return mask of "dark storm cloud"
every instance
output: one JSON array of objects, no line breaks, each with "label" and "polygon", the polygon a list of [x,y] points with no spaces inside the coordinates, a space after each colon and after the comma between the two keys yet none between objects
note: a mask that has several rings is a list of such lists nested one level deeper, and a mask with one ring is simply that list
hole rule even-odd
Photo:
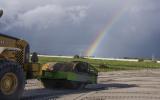
[{"label": "dark storm cloud", "polygon": [[156,0],[100,0],[44,0],[16,0],[12,1],[8,0],[0,0],[0,7],[4,9],[4,16],[0,20],[0,29],[2,33],[7,33],[7,34],[27,39],[30,43],[33,51],[37,51],[43,54],[72,55],[80,53],[85,51],[88,47],[94,40],[96,33],[103,29],[109,20],[111,16],[127,2],[128,4],[127,9],[123,15],[117,21],[106,35],[102,41],[94,55],[104,57],[122,57],[126,56],[137,57],[149,57],[153,54],[158,57],[160,57],[159,49],[158,44],[160,41],[160,25],[159,21],[160,15],[160,1]]},{"label": "dark storm cloud", "polygon": [[[36,5],[34,7],[32,3],[31,0],[27,2],[26,1],[22,2],[23,1],[17,2],[12,2],[10,5],[10,2],[4,1],[0,4],[4,5],[2,7],[6,13],[1,20],[1,30],[5,33],[7,33],[13,35],[17,35],[26,39],[30,41],[30,43],[33,48],[33,50],[35,50],[41,53],[53,53],[53,55],[56,51],[56,54],[71,54],[76,53],[79,48],[85,44],[85,40],[85,36],[81,35],[80,33],[86,34],[81,30],[85,29],[79,24],[84,21],[82,20],[85,18],[88,7],[87,5],[83,6],[84,5],[65,5],[64,1],[62,2],[61,0],[58,4],[56,1],[45,1],[44,5],[42,0],[42,2],[32,2]],[[81,37],[84,41],[79,41]],[[11,13],[14,12],[14,14]]]},{"label": "dark storm cloud", "polygon": [[[160,43],[160,33],[159,24],[160,26],[159,20],[160,14],[159,1],[155,0],[150,1],[148,0],[143,0],[140,2],[136,1],[129,7],[127,11],[118,21],[114,26],[107,36],[106,35],[106,42],[105,46],[103,45],[101,45],[101,51],[98,51],[97,54],[103,56],[102,52],[106,52],[106,54],[105,55],[117,57],[121,56],[122,57],[126,56],[135,57],[151,57],[153,54],[158,57],[160,56],[158,44],[159,41]],[[105,43],[105,40],[103,40],[104,41]]]}]

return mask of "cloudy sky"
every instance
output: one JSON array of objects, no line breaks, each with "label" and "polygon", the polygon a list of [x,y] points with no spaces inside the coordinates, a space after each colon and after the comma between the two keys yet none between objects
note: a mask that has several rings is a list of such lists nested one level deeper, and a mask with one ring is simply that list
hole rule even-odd
[{"label": "cloudy sky", "polygon": [[[4,11],[4,16],[0,20],[0,32],[5,34],[14,36],[19,37],[26,40],[30,43],[32,52],[36,51],[41,54],[62,55],[70,55],[81,54],[83,55],[94,41],[98,33],[100,33],[111,20],[114,21],[113,25],[107,30],[105,35],[99,44],[97,48],[92,56],[101,57],[150,57],[153,55],[156,57],[160,57],[160,49],[159,45],[160,41],[160,0],[0,0],[0,6]],[[115,19],[111,18],[115,16]],[[121,10],[123,7],[123,11]]]}]

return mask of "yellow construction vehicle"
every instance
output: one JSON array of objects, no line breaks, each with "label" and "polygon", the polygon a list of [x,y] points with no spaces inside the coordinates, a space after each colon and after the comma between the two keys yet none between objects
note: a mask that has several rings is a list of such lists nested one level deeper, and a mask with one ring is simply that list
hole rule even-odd
[{"label": "yellow construction vehicle", "polygon": [[[71,83],[71,86],[76,87],[73,85],[80,86],[81,84],[96,83],[97,81],[97,72],[93,67],[86,63],[82,62],[59,63],[57,63],[54,65],[52,64],[49,66],[45,66],[49,64],[45,64],[41,69],[39,62],[38,64],[38,58],[37,53],[34,52],[32,55],[31,62],[30,61],[30,48],[29,44],[25,40],[10,36],[3,34],[0,33],[0,100],[19,100],[23,93],[25,84],[25,80],[27,79],[39,77],[46,88],[47,87],[52,87],[56,86],[56,84],[59,84],[59,80],[62,83],[67,83],[67,85]],[[57,66],[57,64],[60,69],[62,68],[64,70],[52,70],[48,70],[48,67],[54,68],[55,69]],[[2,16],[3,12],[4,11],[0,10],[0,17]],[[78,69],[85,69],[85,71],[77,70]],[[69,69],[71,70],[65,70],[65,68]],[[76,83],[72,85],[73,82]],[[56,80],[58,80],[58,83],[57,82]],[[65,77],[62,76],[67,76]],[[60,80],[65,80],[63,81]]]},{"label": "yellow construction vehicle", "polygon": [[29,62],[30,54],[30,48],[28,43],[24,40],[9,36],[8,35],[0,34],[0,99],[3,100],[17,100],[22,96],[24,88],[25,83],[25,79],[34,78],[40,75],[41,70],[40,69],[40,65],[36,56],[36,53],[33,54],[35,55],[32,55],[36,57],[32,57],[32,62]]}]

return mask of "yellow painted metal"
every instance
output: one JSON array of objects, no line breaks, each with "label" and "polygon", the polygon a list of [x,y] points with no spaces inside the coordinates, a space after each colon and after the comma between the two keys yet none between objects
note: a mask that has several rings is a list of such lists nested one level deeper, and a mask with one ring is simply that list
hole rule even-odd
[{"label": "yellow painted metal", "polygon": [[[2,36],[0,33],[0,47],[5,48],[5,47],[8,48],[16,48],[21,50],[9,50],[7,49],[3,50],[0,54],[0,58],[2,58],[2,57],[6,59],[14,61],[18,63],[22,66],[23,66],[25,74],[26,73],[29,71],[31,71],[32,72],[34,76],[39,76],[41,70],[40,69],[40,64],[38,63],[29,63],[29,54],[30,56],[29,52],[30,54],[29,49],[29,44],[27,42],[27,41],[20,39],[8,36],[2,34]],[[26,50],[27,46],[28,46],[28,50]],[[26,58],[27,56],[28,60],[27,62]]]},{"label": "yellow painted metal", "polygon": [[26,72],[31,71],[33,73],[33,77],[36,77],[41,75],[41,70],[40,63],[26,63],[28,64],[24,64],[24,71]]},{"label": "yellow painted metal", "polygon": [[24,61],[24,57],[25,47],[29,44],[24,40],[18,39],[20,40],[16,39],[13,39],[9,37],[6,37],[2,35],[2,37],[0,34],[0,47],[16,48],[21,49],[18,51],[9,50],[5,50],[0,54],[2,55],[7,59],[16,61],[21,64],[22,64],[26,61]]},{"label": "yellow painted metal", "polygon": [[18,85],[18,80],[15,74],[10,72],[11,73],[6,73],[2,78],[0,84],[0,88],[2,93],[6,95],[10,95],[10,94],[14,93]]},{"label": "yellow painted metal", "polygon": [[33,76],[36,77],[41,75],[41,71],[40,64],[38,63],[33,63],[29,64],[31,65]]},{"label": "yellow painted metal", "polygon": [[40,71],[40,64],[38,63],[31,63],[32,69],[32,71],[36,72]]},{"label": "yellow painted metal", "polygon": [[0,36],[0,47],[16,47],[16,40],[2,36]]}]

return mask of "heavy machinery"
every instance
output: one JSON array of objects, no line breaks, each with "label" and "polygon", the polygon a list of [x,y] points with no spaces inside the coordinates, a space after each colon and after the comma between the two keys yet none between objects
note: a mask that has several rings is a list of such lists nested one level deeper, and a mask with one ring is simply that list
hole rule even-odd
[{"label": "heavy machinery", "polygon": [[[30,53],[30,48],[28,43],[24,40],[16,38],[11,36],[5,35],[0,33],[0,99],[3,100],[17,100],[22,96],[25,84],[25,79],[27,79],[37,77],[40,75],[40,65],[37,60],[34,60],[37,57],[32,57],[35,58],[31,61],[36,61],[34,62],[29,63]],[[3,14],[3,10],[0,9],[0,18]]]},{"label": "heavy machinery", "polygon": [[30,47],[28,43],[24,40],[16,38],[11,36],[5,35],[0,33],[0,98],[3,100],[14,100],[12,99],[17,100],[22,96],[26,79],[35,78],[40,78],[45,87],[49,88],[58,87],[76,88],[85,86],[87,84],[97,83],[97,73],[98,73],[95,68],[88,63],[79,61],[68,62],[54,63],[48,63],[41,67],[39,63],[38,62],[37,54],[35,53],[32,54],[31,62],[29,62],[30,58]]},{"label": "heavy machinery", "polygon": [[72,61],[70,62],[63,62],[59,63],[55,62],[51,62],[47,63],[43,66],[42,67],[42,71],[41,80],[43,83],[45,87],[50,88],[62,87],[67,88],[71,88],[75,89],[79,88],[83,88],[88,84],[96,84],[97,82],[97,76],[98,72],[93,66],[86,62],[78,61]]},{"label": "heavy machinery", "polygon": [[3,100],[13,100],[13,98],[16,100],[17,100],[22,96],[24,88],[25,82],[25,78],[27,79],[36,77],[40,75],[40,64],[36,62],[29,62],[30,54],[30,48],[28,43],[24,40],[19,39],[17,38],[2,34],[0,34],[0,98]]},{"label": "heavy machinery", "polygon": [[[48,63],[46,64],[41,68],[40,64],[38,62],[38,58],[37,53],[33,53],[32,55],[31,62],[29,62],[30,60],[30,48],[29,44],[25,40],[10,36],[3,34],[0,33],[0,100],[19,100],[23,93],[26,79],[35,78],[41,77],[40,78],[45,87],[50,88],[54,87],[55,86],[60,83],[60,84],[67,83],[62,86],[71,87],[75,87],[79,86],[83,84],[94,83],[96,83],[97,77],[97,71],[91,66],[87,63],[83,62],[79,62],[57,63],[55,64],[54,70],[50,70],[49,67]],[[0,10],[0,17],[2,16],[3,12],[4,11]],[[82,67],[83,71],[77,70]],[[56,70],[55,68],[59,68]],[[58,69],[62,69],[60,70],[58,70]],[[64,69],[62,68],[65,67]],[[65,70],[68,69],[70,70]]]}]

